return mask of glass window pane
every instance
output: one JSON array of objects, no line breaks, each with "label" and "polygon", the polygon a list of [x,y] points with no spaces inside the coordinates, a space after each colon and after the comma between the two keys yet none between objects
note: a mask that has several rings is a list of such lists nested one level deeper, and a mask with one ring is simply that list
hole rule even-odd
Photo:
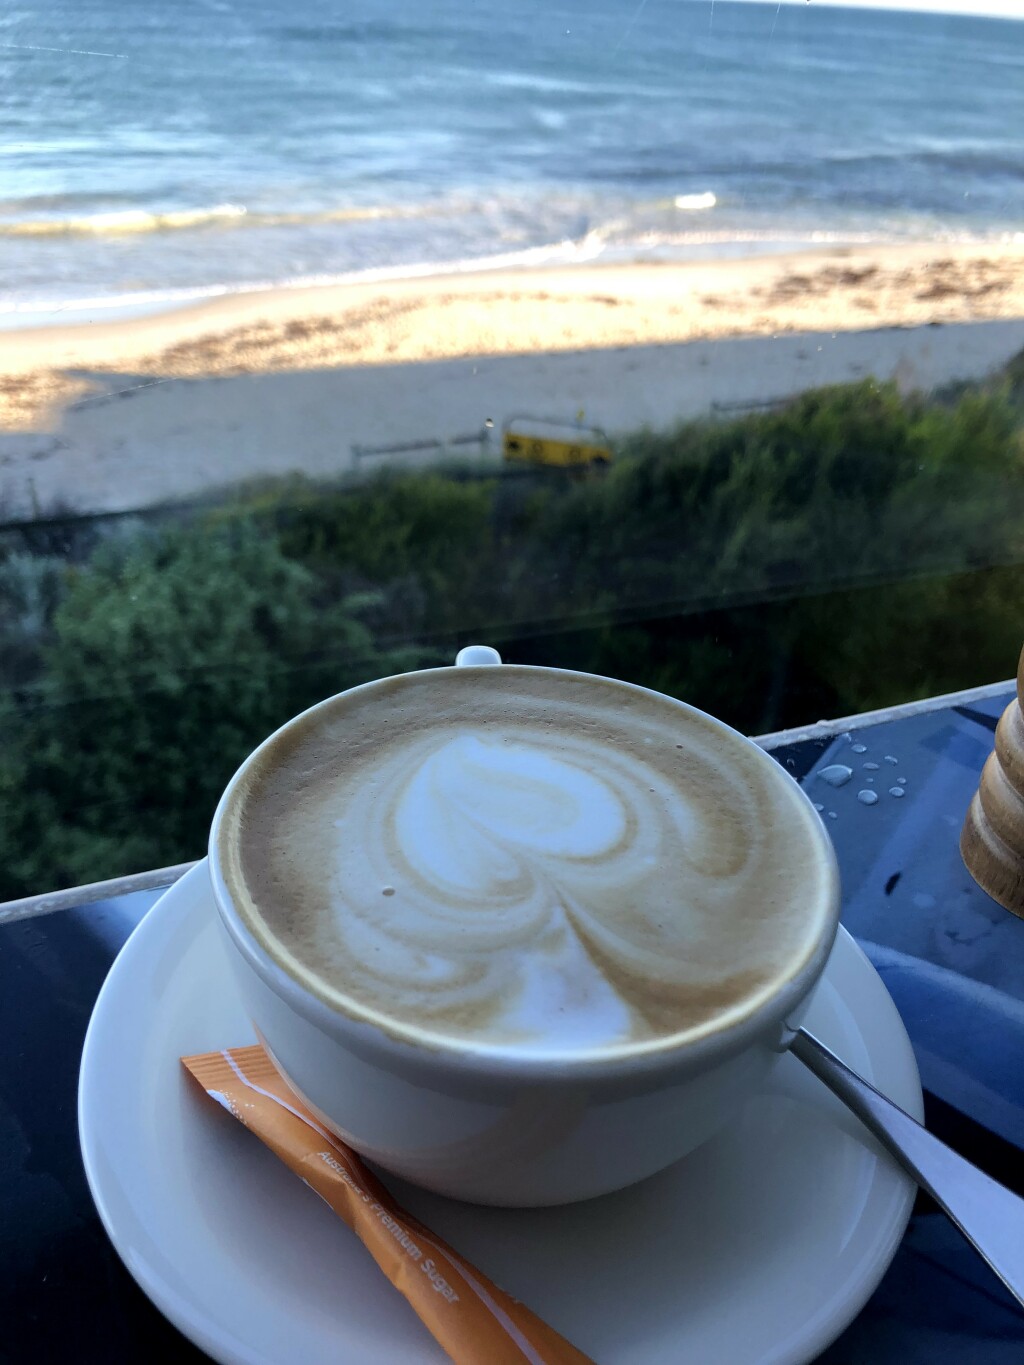
[{"label": "glass window pane", "polygon": [[1008,677],[1020,648],[1024,511],[1024,27],[1020,3],[912,5],[912,10],[699,0],[438,0],[291,0],[23,0],[0,20],[0,898],[199,857],[218,792],[253,745],[294,712],[352,683],[449,661],[466,642],[493,643],[507,659],[607,673],[682,697],[753,734]]}]

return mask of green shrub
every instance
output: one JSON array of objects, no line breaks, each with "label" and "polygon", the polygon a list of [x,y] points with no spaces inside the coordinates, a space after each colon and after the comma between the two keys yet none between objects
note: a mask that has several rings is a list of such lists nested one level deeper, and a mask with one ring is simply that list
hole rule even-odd
[{"label": "green shrub", "polygon": [[778,411],[628,436],[604,474],[491,468],[389,472],[337,487],[295,478],[248,490],[207,509],[65,528],[55,519],[0,542],[0,897],[199,856],[220,789],[247,751],[288,716],[348,685],[417,664],[445,661],[472,637],[494,642],[512,658],[616,675],[684,698],[754,732],[953,689],[1009,674],[1024,631],[1024,403],[1018,365],[996,380],[925,402],[871,381],[808,393]]},{"label": "green shrub", "polygon": [[256,743],[291,715],[335,691],[411,664],[411,651],[380,651],[360,617],[360,603],[323,603],[314,576],[251,526],[237,525],[212,533],[204,529],[169,531],[102,545],[85,567],[70,570],[64,595],[52,618],[52,639],[42,649],[42,675],[35,684],[8,695],[0,720],[0,792],[4,800],[0,855],[3,893],[76,882],[200,856],[217,796],[235,768]]}]

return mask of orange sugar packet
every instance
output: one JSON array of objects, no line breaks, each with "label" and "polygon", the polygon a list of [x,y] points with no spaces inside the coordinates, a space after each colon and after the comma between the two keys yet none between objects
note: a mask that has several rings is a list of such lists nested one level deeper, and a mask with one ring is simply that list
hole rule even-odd
[{"label": "orange sugar packet", "polygon": [[592,1361],[525,1307],[490,1281],[436,1235],[398,1205],[357,1154],[321,1124],[296,1098],[261,1045],[185,1057],[180,1060],[207,1093],[265,1142],[285,1164],[315,1190],[359,1237],[382,1271],[407,1300],[438,1343],[458,1365],[594,1365]]}]

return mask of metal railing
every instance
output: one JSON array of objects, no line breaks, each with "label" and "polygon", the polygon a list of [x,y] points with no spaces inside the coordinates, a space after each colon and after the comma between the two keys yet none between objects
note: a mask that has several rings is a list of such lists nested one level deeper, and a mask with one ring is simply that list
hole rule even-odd
[{"label": "metal railing", "polygon": [[[947,707],[966,705],[1014,691],[1016,684],[1014,679],[1007,680],[867,712],[755,737],[755,742],[768,751],[790,744],[831,737],[845,732],[885,723]],[[0,903],[0,925],[16,920],[83,906],[138,892],[162,889],[172,885],[201,860],[197,859],[167,867]]]}]

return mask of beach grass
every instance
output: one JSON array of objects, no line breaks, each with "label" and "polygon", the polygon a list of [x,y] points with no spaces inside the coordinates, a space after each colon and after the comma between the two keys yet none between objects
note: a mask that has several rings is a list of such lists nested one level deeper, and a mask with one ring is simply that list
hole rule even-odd
[{"label": "beach grass", "polygon": [[507,658],[608,673],[682,697],[753,733],[944,691],[1007,675],[1019,647],[1024,571],[1024,366],[1020,358],[991,380],[927,399],[872,380],[809,392],[773,411],[622,435],[611,470],[584,474],[464,465],[318,481],[295,476],[181,508],[104,519],[58,516],[8,529],[0,540],[0,897],[200,856],[216,797],[238,762],[268,731],[301,708],[350,684],[404,668],[447,662],[471,639],[495,643]]}]

